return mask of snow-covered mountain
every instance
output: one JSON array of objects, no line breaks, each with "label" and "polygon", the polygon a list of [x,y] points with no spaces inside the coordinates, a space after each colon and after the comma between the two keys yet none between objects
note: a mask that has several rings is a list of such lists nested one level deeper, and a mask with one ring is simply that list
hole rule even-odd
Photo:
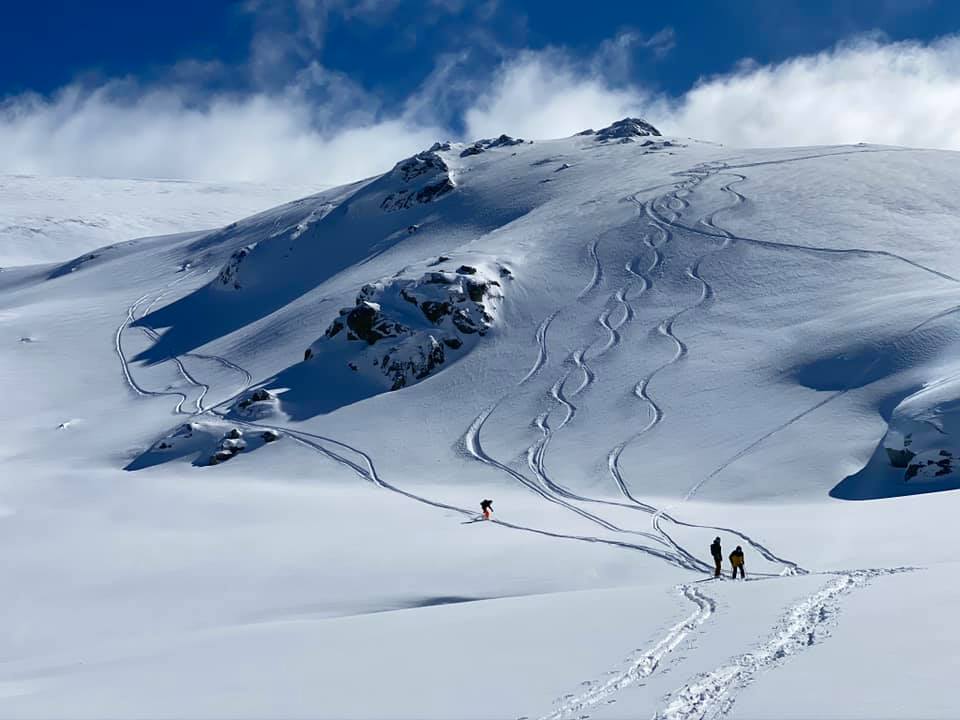
[{"label": "snow-covered mountain", "polygon": [[[6,717],[399,717],[616,718],[956,716],[959,705],[947,692],[958,633],[947,621],[960,595],[950,527],[960,504],[960,353],[960,154],[869,145],[748,150],[664,135],[642,120],[628,119],[569,138],[534,142],[504,136],[467,143],[438,143],[377,177],[306,197],[213,230],[125,240],[62,262],[5,268],[0,274],[0,374],[4,389],[0,513],[3,629],[0,714]],[[719,535],[725,556],[739,544],[746,554],[747,583],[714,579],[709,545]],[[494,521],[477,522],[482,498],[494,499]]]}]

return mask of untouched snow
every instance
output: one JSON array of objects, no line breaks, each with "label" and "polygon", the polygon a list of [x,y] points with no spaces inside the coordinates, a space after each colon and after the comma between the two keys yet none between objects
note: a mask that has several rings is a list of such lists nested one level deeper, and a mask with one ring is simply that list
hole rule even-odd
[{"label": "untouched snow", "polygon": [[167,234],[220,226],[246,214],[269,207],[317,189],[300,186],[274,186],[251,183],[219,184],[169,180],[122,179],[0,175],[0,267],[66,260],[82,253],[108,244],[142,236]]},{"label": "untouched snow", "polygon": [[[313,194],[210,231],[202,229],[267,204],[233,189],[214,204],[202,186],[179,184],[167,212],[152,203],[165,184],[117,186],[100,205],[92,201],[98,181],[24,179],[3,212],[19,218],[46,213],[49,197],[103,218],[113,237],[46,234],[49,245],[4,244],[5,253],[48,263],[0,271],[2,538],[0,713],[3,717],[619,718],[956,717],[959,705],[946,690],[960,633],[949,621],[957,601],[953,523],[960,506],[952,458],[957,454],[960,154],[871,146],[744,150],[660,136],[635,120],[590,133],[536,144],[507,138],[433,146],[378,178]],[[742,545],[748,581],[714,580],[708,546],[719,534],[726,554]],[[494,499],[494,521],[478,521],[480,499]]]}]

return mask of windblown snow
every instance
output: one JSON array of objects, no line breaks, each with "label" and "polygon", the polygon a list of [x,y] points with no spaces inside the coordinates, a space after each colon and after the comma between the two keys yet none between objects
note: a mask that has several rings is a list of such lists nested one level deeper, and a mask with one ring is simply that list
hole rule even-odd
[{"label": "windblown snow", "polygon": [[[533,142],[504,135],[469,143],[439,142],[380,176],[302,198],[250,187],[6,177],[0,296],[0,377],[3,381],[0,508],[3,631],[0,706],[2,717],[607,718],[956,717],[960,706],[949,691],[959,634],[950,621],[960,594],[951,530],[960,501],[960,154],[868,145],[750,150],[667,136],[639,118],[562,139]],[[726,556],[738,545],[746,554],[746,581],[731,581]],[[724,576],[714,580],[709,545],[721,537]],[[493,520],[479,519],[482,498],[494,499]]]}]

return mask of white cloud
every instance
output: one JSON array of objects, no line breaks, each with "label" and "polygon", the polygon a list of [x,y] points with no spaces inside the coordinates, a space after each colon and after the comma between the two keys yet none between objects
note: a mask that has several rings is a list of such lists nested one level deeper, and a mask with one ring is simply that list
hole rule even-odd
[{"label": "white cloud", "polygon": [[[0,172],[11,173],[256,181],[342,183],[387,170],[395,161],[428,145],[443,132],[429,127],[409,125],[400,118],[375,121],[364,115],[355,116],[353,124],[317,128],[317,110],[299,94],[222,96],[199,105],[189,104],[180,93],[154,90],[130,98],[118,97],[109,86],[88,92],[71,86],[49,100],[33,96],[18,97],[0,107]],[[337,114],[319,114],[328,121],[337,120]]]},{"label": "white cloud", "polygon": [[392,111],[381,106],[377,98],[342,75],[312,63],[301,70],[282,92],[202,97],[183,86],[143,89],[128,81],[113,81],[92,90],[73,85],[48,98],[25,94],[0,103],[0,173],[16,173],[313,182],[322,185],[345,182],[386,170],[402,157],[456,134],[449,130],[449,117],[460,118],[465,140],[505,133],[535,139],[566,136],[589,127],[600,127],[626,115],[644,115],[667,134],[686,135],[738,145],[783,145],[869,142],[960,149],[960,38],[950,37],[928,45],[865,40],[772,66],[743,63],[729,75],[705,79],[680,98],[669,99],[623,83],[602,52],[581,61],[558,49],[513,54],[489,75],[478,74],[467,54],[441,56],[436,70],[402,106]]},{"label": "white cloud", "polygon": [[745,65],[732,74],[702,81],[674,104],[661,102],[650,111],[653,121],[663,123],[665,131],[740,145],[793,145],[866,142],[960,149],[960,38],[948,37],[927,45],[911,42],[883,43],[874,39],[845,44],[833,50],[771,66]]},{"label": "white cloud", "polygon": [[523,53],[504,65],[495,77],[491,87],[464,113],[467,135],[473,137],[488,136],[506,132],[512,135],[537,139],[567,136],[589,127],[601,127],[627,115],[641,113],[646,97],[634,88],[618,89],[610,86],[603,76],[593,72],[583,72],[559,50]]}]

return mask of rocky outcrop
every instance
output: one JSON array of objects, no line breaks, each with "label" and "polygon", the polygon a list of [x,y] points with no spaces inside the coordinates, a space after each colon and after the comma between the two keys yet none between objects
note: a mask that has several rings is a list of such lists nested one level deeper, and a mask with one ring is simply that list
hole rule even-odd
[{"label": "rocky outcrop", "polygon": [[661,136],[660,132],[651,124],[640,118],[633,118],[627,117],[612,124],[594,133],[587,131],[579,134],[593,134],[596,141],[605,143],[613,141],[630,142],[636,137]]},{"label": "rocky outcrop", "polygon": [[933,481],[945,479],[953,474],[955,459],[952,452],[945,450],[922,452],[912,457],[906,468],[904,478],[908,481]]},{"label": "rocky outcrop", "polygon": [[391,390],[402,388],[428,377],[451,359],[450,353],[456,353],[485,335],[494,322],[495,307],[502,296],[501,268],[461,264],[456,271],[427,271],[416,278],[396,277],[362,286],[352,307],[342,309],[326,330],[322,339],[310,348],[314,356],[318,356],[329,342],[343,342],[357,345],[347,364],[352,370],[382,376]]},{"label": "rocky outcrop", "polygon": [[215,286],[239,290],[242,286],[239,280],[239,270],[243,262],[249,255],[256,245],[248,245],[233,252],[227,262],[220,271],[215,282]]},{"label": "rocky outcrop", "polygon": [[216,450],[211,456],[209,460],[209,465],[216,465],[231,459],[246,448],[246,442],[241,431],[235,428],[226,432],[220,441]]},{"label": "rocky outcrop", "polygon": [[241,396],[240,400],[234,404],[233,409],[237,416],[246,419],[259,419],[273,415],[278,410],[279,402],[275,394],[264,388],[258,388]]},{"label": "rocky outcrop", "polygon": [[[381,201],[380,206],[384,211],[397,211],[407,209],[415,205],[433,202],[455,189],[448,165],[439,154],[437,150],[432,149],[420,153],[397,164],[388,176],[400,186]],[[439,149],[443,147],[434,145]]]},{"label": "rocky outcrop", "polygon": [[895,412],[882,444],[891,467],[904,470],[903,479],[908,483],[937,482],[957,479],[956,473],[958,452],[951,433],[944,429],[953,427],[953,417],[956,411],[955,403],[936,406],[935,411],[909,416],[904,412]]},{"label": "rocky outcrop", "polygon": [[519,138],[513,138],[504,134],[494,139],[482,139],[477,141],[465,149],[460,153],[460,157],[464,158],[482,153],[489,149],[501,147],[508,147],[522,144],[527,141]]}]

